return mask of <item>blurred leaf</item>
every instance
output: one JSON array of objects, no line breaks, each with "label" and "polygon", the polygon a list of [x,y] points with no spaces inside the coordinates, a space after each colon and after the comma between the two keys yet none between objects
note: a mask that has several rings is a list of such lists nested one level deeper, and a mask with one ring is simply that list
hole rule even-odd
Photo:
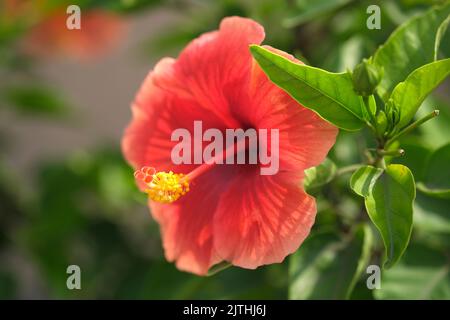
[{"label": "blurred leaf", "polygon": [[428,122],[420,126],[416,132],[416,135],[409,135],[412,137],[408,140],[412,143],[416,143],[420,142],[428,148],[436,149],[441,147],[449,142],[450,132],[450,126],[448,125],[450,122],[450,106],[448,100],[440,99],[433,95],[426,99],[417,113],[415,119],[419,119],[424,117],[437,109],[440,111],[439,116]]},{"label": "blurred leaf", "polygon": [[[431,150],[423,145],[418,143],[416,137],[410,137],[408,141],[404,142],[403,140],[401,143],[402,147],[405,151],[405,154],[401,157],[396,157],[392,159],[393,163],[401,164],[409,168],[417,181],[421,181],[422,179],[426,161],[428,156],[431,154]],[[398,149],[399,146],[392,146]]]},{"label": "blurred leaf", "polygon": [[96,0],[103,5],[106,3],[108,9],[116,11],[122,13],[128,13],[137,12],[141,10],[156,6],[164,3],[164,0],[130,0],[110,1],[106,2],[101,0]]},{"label": "blurred leaf", "polygon": [[363,166],[353,173],[350,181],[350,185],[353,191],[357,194],[363,197],[367,197],[372,190],[375,183],[378,178],[383,172],[383,170],[372,166]]},{"label": "blurred leaf", "polygon": [[354,67],[360,62],[362,58],[362,54],[364,39],[359,36],[353,36],[342,44],[339,49],[339,58],[337,70],[340,72],[344,72],[348,70],[353,70]]},{"label": "blurred leaf", "polygon": [[420,181],[417,185],[417,189],[426,194],[433,197],[439,198],[443,198],[450,199],[450,189],[431,189],[427,187],[428,186],[422,183]]},{"label": "blurred leaf", "polygon": [[291,28],[313,20],[317,18],[333,11],[351,2],[353,0],[318,0],[314,1],[302,0],[297,0],[296,3],[297,10],[300,13],[290,18],[286,18],[283,22],[283,25],[288,28]]},{"label": "blurred leaf", "polygon": [[[76,3],[83,10],[90,10],[94,9],[109,10],[116,11],[120,13],[136,12],[136,11],[140,10],[163,3],[163,0],[119,0],[115,1],[93,0],[77,0]],[[45,0],[41,5],[41,10],[45,10],[46,12],[50,12],[56,9],[66,8],[75,2],[71,0]]]},{"label": "blurred leaf", "polygon": [[424,100],[433,90],[443,82],[450,73],[450,59],[444,59],[427,64],[413,71],[404,82],[399,83],[394,89],[390,98],[393,100],[394,106],[398,111],[400,115],[400,119],[398,125],[401,128],[407,125],[411,121]]},{"label": "blurred leaf", "polygon": [[408,168],[402,165],[391,164],[386,169],[376,181],[370,193],[365,199],[366,208],[370,218],[380,232],[386,249],[384,266],[387,268],[393,266],[400,259],[408,245],[412,229],[413,202],[415,198],[415,188],[414,177]]},{"label": "blurred leaf", "polygon": [[448,258],[440,252],[419,244],[412,244],[405,254],[401,262],[391,269],[383,271],[382,283],[381,289],[375,290],[374,294],[377,299],[412,299],[416,300],[433,299],[450,299],[450,266]]},{"label": "blurred leaf", "polygon": [[[128,216],[127,221],[137,220],[136,210],[132,209],[136,202],[129,193],[128,206],[121,201],[119,206],[104,201],[102,184],[103,168],[115,171],[120,167],[130,171],[118,152],[98,151],[85,157],[77,156],[75,160],[70,159],[64,162],[48,164],[37,170],[38,175],[36,193],[37,200],[33,204],[33,208],[21,233],[23,242],[45,279],[51,297],[95,297],[112,298],[116,289],[124,278],[120,270],[126,267],[147,263],[143,257],[146,253],[136,250],[140,245],[148,250],[147,246],[139,242],[148,240],[149,234],[144,235],[143,240],[132,240],[139,236],[139,228],[133,229],[132,236],[125,236],[123,230],[126,226],[119,220],[120,214]],[[66,287],[66,267],[71,264],[79,265],[82,270],[83,291],[69,291]],[[106,190],[116,195],[123,193],[114,190],[115,181],[109,180],[110,187]],[[151,220],[149,218],[138,224],[150,232],[149,224]],[[130,188],[137,190],[133,184]],[[112,178],[117,177],[114,172]],[[158,239],[157,233],[153,236]]]},{"label": "blurred leaf", "polygon": [[175,55],[190,41],[195,38],[199,36],[202,32],[207,30],[197,30],[197,28],[190,26],[182,25],[182,27],[168,30],[154,39],[151,39],[145,42],[143,46],[144,51],[148,52],[153,55],[157,56],[171,54]]},{"label": "blurred leaf", "polygon": [[373,60],[375,64],[384,69],[384,76],[380,84],[377,89],[379,94],[383,99],[387,99],[388,95],[397,84],[405,79],[414,70],[425,64],[432,62],[435,55],[434,51],[436,39],[436,34],[439,28],[448,17],[450,13],[450,1],[444,5],[439,7],[434,7],[425,13],[411,19],[397,29],[389,38],[376,52]]},{"label": "blurred leaf", "polygon": [[427,234],[432,233],[446,233],[450,234],[450,200],[446,199],[440,199],[432,198],[419,192],[414,205],[414,227]]},{"label": "blurred leaf", "polygon": [[350,300],[374,300],[373,294],[373,290],[367,288],[366,278],[365,280],[363,276],[361,280],[356,283],[355,287],[350,297]]},{"label": "blurred leaf", "polygon": [[13,299],[16,297],[17,291],[17,285],[16,280],[11,272],[3,271],[0,267],[0,299],[3,300]]},{"label": "blurred leaf", "polygon": [[349,74],[345,73],[331,73],[324,70],[296,63],[260,46],[252,45],[251,50],[253,55],[265,73],[269,76],[270,80],[287,92],[297,101],[306,107],[314,111],[324,119],[333,124],[343,129],[352,131],[361,129],[364,125],[362,107],[362,99],[354,92],[351,78]]},{"label": "blurred leaf", "polygon": [[35,86],[28,86],[24,87],[11,87],[4,90],[3,95],[7,103],[16,110],[22,113],[35,115],[39,114],[46,115],[58,116],[66,114],[69,110],[66,104],[57,93],[52,91],[47,88]]},{"label": "blurred leaf", "polygon": [[106,163],[99,168],[98,169],[98,184],[100,196],[105,200],[105,205],[118,209],[125,208],[130,205],[130,200],[133,198],[137,191],[134,179],[128,167],[118,163]]},{"label": "blurred leaf", "polygon": [[18,189],[17,178],[11,167],[7,166],[0,160],[0,250],[5,246],[11,244],[11,234],[13,234],[15,230],[13,229],[24,217],[23,199],[22,199]]},{"label": "blurred leaf", "polygon": [[439,53],[441,44],[446,34],[447,29],[450,22],[450,14],[445,21],[441,24],[437,31],[435,43],[434,52],[434,60],[438,60]]},{"label": "blurred leaf", "polygon": [[450,172],[447,168],[450,163],[450,143],[433,152],[426,162],[424,172],[424,184],[418,184],[418,187],[421,191],[433,196],[441,197],[446,198],[450,198]]},{"label": "blurred leaf", "polygon": [[287,280],[286,267],[282,264],[268,266],[254,270],[249,270],[238,268],[230,268],[211,277],[200,277],[177,270],[173,264],[165,261],[148,261],[147,263],[136,266],[129,265],[129,270],[125,270],[124,278],[114,298],[141,299],[286,299],[285,284]]},{"label": "blurred leaf", "polygon": [[384,14],[397,25],[401,25],[403,23],[407,20],[408,20],[408,16],[405,12],[404,8],[401,3],[400,3],[393,1],[385,1],[383,2],[382,13]]},{"label": "blurred leaf", "polygon": [[336,171],[336,165],[330,159],[326,158],[323,163],[318,166],[305,170],[305,175],[304,184],[305,190],[309,191],[315,189],[324,185],[330,182],[334,178]]},{"label": "blurred leaf", "polygon": [[355,138],[355,133],[346,131],[340,131],[337,137],[336,142],[334,146],[330,152],[330,157],[336,164],[338,168],[346,166],[355,163],[359,163],[363,161],[361,154],[367,146],[366,143],[367,140],[364,137],[366,133],[363,131],[358,132]]},{"label": "blurred leaf", "polygon": [[298,251],[290,257],[290,265],[289,272],[291,283],[289,290],[289,299],[348,299],[357,281],[370,259],[370,251],[373,241],[371,232],[369,227],[360,225],[356,230],[353,238],[344,240],[339,238],[335,233],[328,233],[315,234],[306,239]]}]

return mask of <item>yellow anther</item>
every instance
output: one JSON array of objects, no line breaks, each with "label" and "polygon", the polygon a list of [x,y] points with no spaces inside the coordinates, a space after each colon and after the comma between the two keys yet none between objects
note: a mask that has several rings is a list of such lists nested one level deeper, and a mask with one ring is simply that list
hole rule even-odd
[{"label": "yellow anther", "polygon": [[186,177],[182,174],[176,174],[171,171],[169,172],[158,172],[153,174],[151,181],[144,181],[148,187],[145,191],[153,201],[156,201],[162,203],[171,203],[179,199],[181,196],[186,194],[189,190],[189,183]]}]

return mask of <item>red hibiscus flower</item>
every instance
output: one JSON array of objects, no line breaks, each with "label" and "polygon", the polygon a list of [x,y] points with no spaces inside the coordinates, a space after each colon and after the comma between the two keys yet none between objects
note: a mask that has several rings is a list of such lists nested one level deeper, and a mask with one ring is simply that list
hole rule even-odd
[{"label": "red hibiscus flower", "polygon": [[104,54],[110,49],[117,44],[124,34],[126,29],[126,23],[122,18],[114,14],[96,10],[81,12],[81,29],[73,29],[69,30],[66,25],[68,14],[64,11],[59,10],[46,17],[31,29],[24,39],[25,48],[27,52],[33,55],[45,57],[59,56],[66,56],[80,60],[86,60],[98,57]]},{"label": "red hibiscus flower", "polygon": [[[194,40],[183,50],[178,59],[165,58],[160,61],[144,82],[132,106],[133,120],[126,130],[122,143],[124,155],[131,165],[138,170],[136,174],[140,187],[148,193],[151,213],[160,225],[166,258],[175,262],[179,269],[202,275],[212,266],[226,260],[236,266],[253,269],[261,265],[281,262],[286,256],[296,251],[310,231],[316,212],[315,200],[301,188],[305,169],[320,164],[335,141],[337,129],[324,121],[311,111],[301,106],[287,94],[270,82],[250,54],[249,44],[261,44],[264,38],[264,29],[253,20],[237,17],[223,19],[218,31],[207,33]],[[171,150],[178,143],[171,141],[171,132],[182,127],[193,133],[193,122],[201,119],[204,129],[216,128],[223,132],[229,128],[279,129],[279,172],[273,175],[260,175],[261,164],[174,164],[171,159]]]}]

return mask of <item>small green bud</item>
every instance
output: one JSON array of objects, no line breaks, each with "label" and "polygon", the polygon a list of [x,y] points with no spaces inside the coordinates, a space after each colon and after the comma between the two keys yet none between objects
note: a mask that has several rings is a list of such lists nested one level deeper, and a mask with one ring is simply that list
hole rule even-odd
[{"label": "small green bud", "polygon": [[352,77],[353,86],[356,93],[362,96],[369,96],[373,94],[376,88],[380,82],[382,77],[383,73],[378,67],[374,65],[368,60],[364,59],[361,63],[356,66],[353,72]]},{"label": "small green bud", "polygon": [[400,116],[399,111],[394,104],[394,103],[392,99],[389,99],[385,106],[386,114],[389,124],[389,129],[393,129],[396,126],[400,119]]},{"label": "small green bud", "polygon": [[379,136],[382,136],[385,132],[388,126],[388,120],[384,111],[380,111],[376,117],[376,130]]}]

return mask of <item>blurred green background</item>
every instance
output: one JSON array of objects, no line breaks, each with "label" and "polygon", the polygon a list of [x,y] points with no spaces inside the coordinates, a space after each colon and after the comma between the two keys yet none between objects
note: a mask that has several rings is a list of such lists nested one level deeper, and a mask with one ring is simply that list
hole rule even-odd
[{"label": "blurred green background", "polygon": [[[281,264],[262,267],[254,271],[231,267],[211,277],[199,277],[181,272],[164,259],[157,225],[148,214],[145,195],[139,193],[134,183],[132,171],[124,161],[120,151],[120,138],[131,116],[129,105],[145,75],[162,56],[175,56],[191,40],[203,32],[216,29],[222,17],[233,15],[251,17],[263,25],[267,34],[265,43],[294,54],[307,63],[332,71],[344,71],[355,66],[362,58],[370,56],[399,24],[439,2],[428,0],[377,1],[327,0],[308,1],[304,0],[178,0],[66,1],[81,5],[82,11],[99,10],[117,15],[126,25],[126,33],[101,55],[86,61],[63,55],[36,56],[23,49],[27,36],[41,21],[32,14],[7,15],[9,0],[0,0],[0,25],[0,299],[42,298],[221,299],[288,299],[290,278],[288,260]],[[352,295],[352,299],[431,298],[446,298],[450,296],[450,201],[434,199],[419,192],[416,202],[415,224],[412,242],[402,262],[384,275],[381,290],[371,291],[365,288],[365,278],[361,279]],[[447,80],[421,108],[421,115],[440,108],[442,114],[402,141],[407,154],[397,161],[408,165],[418,178],[422,174],[426,155],[446,144],[450,136],[450,90]],[[361,201],[348,187],[348,177],[334,181],[315,194],[319,202],[319,211],[313,233],[325,230],[345,230],[363,208]],[[355,134],[341,133],[330,157],[340,166],[358,163],[369,140],[367,132]],[[381,6],[382,30],[370,30],[366,28],[367,8],[371,3]],[[72,264],[80,265],[82,272],[82,290],[68,290],[66,268]],[[335,270],[322,270],[325,278],[336,279],[344,265],[337,265]],[[49,1],[38,10],[67,5],[62,1]],[[443,52],[450,52],[450,41],[443,41]]]}]

